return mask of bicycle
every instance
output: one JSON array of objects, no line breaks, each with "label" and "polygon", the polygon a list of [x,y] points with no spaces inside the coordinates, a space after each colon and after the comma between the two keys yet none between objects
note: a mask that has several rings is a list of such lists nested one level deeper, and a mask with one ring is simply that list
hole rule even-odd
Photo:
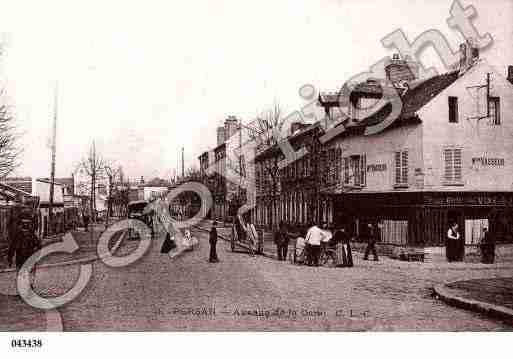
[{"label": "bicycle", "polygon": [[337,256],[335,247],[332,247],[325,244],[321,244],[321,250],[319,258],[319,264],[322,266],[335,267],[337,263]]}]

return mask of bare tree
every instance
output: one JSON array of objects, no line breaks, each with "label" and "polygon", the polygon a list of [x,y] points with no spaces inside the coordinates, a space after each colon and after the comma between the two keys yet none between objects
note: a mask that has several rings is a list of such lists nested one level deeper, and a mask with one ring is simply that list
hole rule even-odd
[{"label": "bare tree", "polygon": [[[270,108],[266,110],[251,123],[247,126],[250,140],[255,141],[257,150],[257,156],[264,154],[264,161],[260,161],[263,165],[263,170],[270,183],[271,209],[271,221],[270,225],[273,226],[275,217],[277,217],[277,198],[279,190],[280,178],[280,168],[279,163],[284,157],[279,148],[279,144],[284,135],[283,132],[286,119],[282,117],[282,112],[281,107],[277,101]],[[265,156],[265,151],[270,151],[270,156]]]},{"label": "bare tree", "polygon": [[103,168],[103,170],[108,180],[108,192],[107,207],[106,222],[106,226],[110,225],[109,224],[109,219],[112,213],[113,200],[114,198],[113,194],[114,190],[114,183],[118,177],[122,176],[122,172],[120,171],[121,167],[116,167],[114,164],[106,162]]},{"label": "bare tree", "polygon": [[[3,178],[7,176],[20,165],[19,158],[22,152],[22,151],[18,146],[18,141],[20,136],[14,123],[14,119],[9,112],[7,105],[0,105],[0,178]],[[0,98],[3,94],[3,91],[0,91]]]},{"label": "bare tree", "polygon": [[96,192],[98,180],[102,179],[105,173],[106,162],[102,156],[97,152],[94,140],[86,156],[79,162],[77,170],[80,172],[85,174],[90,180],[90,199],[91,203],[90,206],[91,214],[93,222],[97,221],[96,220]]}]

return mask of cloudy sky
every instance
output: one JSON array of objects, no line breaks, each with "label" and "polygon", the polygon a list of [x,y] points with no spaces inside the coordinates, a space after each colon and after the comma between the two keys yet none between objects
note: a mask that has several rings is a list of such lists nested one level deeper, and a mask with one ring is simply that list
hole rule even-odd
[{"label": "cloudy sky", "polygon": [[[200,0],[178,1],[53,1],[1,1],[0,35],[3,48],[0,64],[1,85],[6,89],[3,101],[9,104],[21,130],[25,149],[22,167],[17,170],[18,175],[49,176],[50,152],[47,146],[53,112],[54,87],[58,83],[58,131],[57,176],[68,176],[93,139],[104,155],[122,165],[131,177],[168,176],[177,168],[180,148],[185,147],[186,166],[197,165],[197,155],[216,144],[215,128],[229,114],[249,120],[276,100],[287,111],[299,109],[303,103],[297,92],[303,84],[312,84],[323,90],[335,90],[353,75],[366,70],[374,63],[392,52],[381,45],[380,39],[400,27],[411,40],[426,30],[437,29],[445,35],[454,50],[463,38],[446,24],[452,0],[420,1],[411,0],[369,1],[344,0],[290,1],[214,1]],[[493,46],[481,55],[501,72],[513,61],[513,0],[461,1],[464,6],[473,4],[479,14],[473,21],[481,33],[489,32],[494,40]],[[430,49],[421,58],[425,66],[442,66]]]}]

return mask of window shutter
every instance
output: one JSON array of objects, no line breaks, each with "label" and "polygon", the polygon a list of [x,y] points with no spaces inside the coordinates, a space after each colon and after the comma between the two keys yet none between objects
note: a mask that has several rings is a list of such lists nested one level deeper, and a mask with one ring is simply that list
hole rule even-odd
[{"label": "window shutter", "polygon": [[407,184],[408,182],[408,151],[403,151],[402,154],[402,182],[403,184]]},{"label": "window shutter", "polygon": [[395,182],[396,184],[400,184],[401,182],[401,152],[395,152]]},{"label": "window shutter", "polygon": [[344,160],[344,183],[348,184],[349,182],[349,158],[345,157]]},{"label": "window shutter", "polygon": [[461,149],[454,149],[453,152],[453,171],[454,181],[459,182],[463,181],[462,180],[462,156]]},{"label": "window shutter", "polygon": [[364,153],[360,158],[360,173],[361,179],[360,184],[363,186],[367,185],[366,184],[366,156]]},{"label": "window shutter", "polygon": [[444,152],[444,162],[445,170],[444,177],[445,181],[450,182],[452,182],[454,177],[453,174],[453,154],[451,149],[445,149]]}]

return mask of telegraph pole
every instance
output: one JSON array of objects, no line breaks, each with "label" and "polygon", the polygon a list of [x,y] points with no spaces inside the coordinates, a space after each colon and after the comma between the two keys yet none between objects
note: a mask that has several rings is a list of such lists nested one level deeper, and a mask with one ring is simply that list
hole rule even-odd
[{"label": "telegraph pole", "polygon": [[181,165],[182,167],[182,181],[184,177],[184,147],[182,147]]},{"label": "telegraph pole", "polygon": [[52,131],[51,154],[51,169],[50,182],[49,205],[49,232],[53,235],[54,225],[53,215],[54,195],[55,168],[56,156],[56,146],[57,124],[58,98],[58,88],[56,82],[54,90],[54,101],[53,122]]}]

